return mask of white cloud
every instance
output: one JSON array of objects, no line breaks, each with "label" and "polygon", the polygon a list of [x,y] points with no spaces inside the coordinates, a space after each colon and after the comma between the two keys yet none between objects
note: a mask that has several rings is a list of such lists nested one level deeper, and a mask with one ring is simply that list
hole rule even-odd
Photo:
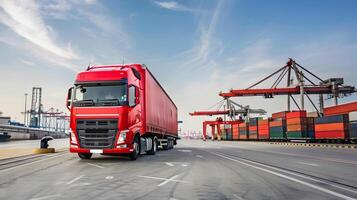
[{"label": "white cloud", "polygon": [[0,12],[0,22],[7,26],[17,34],[25,39],[31,43],[52,54],[61,58],[70,60],[78,58],[77,56],[71,49],[69,43],[67,48],[62,47],[55,42],[54,35],[53,31],[45,23],[40,14],[38,6],[35,1],[29,0],[24,1],[18,0],[5,0],[0,2],[0,6],[2,9]]},{"label": "white cloud", "polygon": [[182,59],[186,61],[181,66],[192,66],[192,68],[199,68],[203,66],[207,67],[207,65],[214,63],[216,58],[223,52],[223,46],[222,42],[218,39],[213,36],[216,30],[217,24],[218,23],[221,11],[223,0],[219,0],[212,14],[212,16],[208,25],[204,24],[202,20],[198,26],[198,31],[200,32],[200,36],[199,41],[195,44],[193,48],[181,54],[186,58]]},{"label": "white cloud", "polygon": [[155,4],[162,8],[163,8],[176,11],[182,11],[193,12],[197,11],[197,10],[190,8],[186,6],[180,4],[174,1],[154,1]]},{"label": "white cloud", "polygon": [[35,64],[33,62],[26,60],[21,60],[21,62],[27,65],[34,66]]}]

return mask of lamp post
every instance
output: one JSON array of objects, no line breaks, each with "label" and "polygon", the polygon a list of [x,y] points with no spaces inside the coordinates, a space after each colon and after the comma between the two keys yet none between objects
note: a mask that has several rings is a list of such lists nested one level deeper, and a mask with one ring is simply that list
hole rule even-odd
[{"label": "lamp post", "polygon": [[25,108],[24,113],[24,126],[26,126],[26,121],[27,123],[26,119],[27,121],[27,95],[29,94],[25,93],[24,96],[25,94],[25,101],[24,110]]}]

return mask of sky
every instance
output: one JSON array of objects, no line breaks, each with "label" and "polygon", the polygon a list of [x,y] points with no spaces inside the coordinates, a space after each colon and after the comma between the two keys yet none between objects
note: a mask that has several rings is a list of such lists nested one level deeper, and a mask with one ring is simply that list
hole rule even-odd
[{"label": "sky", "polygon": [[[289,58],[293,58],[299,63],[324,79],[335,77],[343,77],[347,85],[357,85],[357,7],[357,1],[351,0],[304,0],[296,1],[274,0],[269,1],[255,0],[101,0],[0,0],[0,109],[4,115],[21,122],[24,117],[20,114],[24,109],[24,93],[31,93],[31,87],[42,87],[44,108],[48,111],[51,107],[66,111],[65,102],[67,90],[73,84],[76,73],[91,65],[122,63],[145,63],[164,87],[179,108],[179,119],[183,121],[182,130],[199,131],[202,127],[202,121],[214,118],[202,117],[190,117],[188,113],[195,110],[206,110],[222,99],[217,95],[221,91],[227,91],[232,88],[238,89],[247,87],[285,64]],[[265,109],[269,114],[286,109],[286,97],[280,96],[273,99],[253,98],[231,98],[238,103],[255,108]],[[339,100],[343,103],[357,100],[356,95]],[[326,100],[326,106],[332,105],[332,100]],[[306,106],[311,112],[312,106]]]}]

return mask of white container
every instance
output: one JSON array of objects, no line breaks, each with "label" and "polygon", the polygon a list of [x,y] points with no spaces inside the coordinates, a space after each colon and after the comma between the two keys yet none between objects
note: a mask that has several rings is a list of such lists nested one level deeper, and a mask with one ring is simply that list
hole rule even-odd
[{"label": "white container", "polygon": [[352,111],[354,112],[350,112],[349,115],[349,121],[357,121],[357,111]]}]

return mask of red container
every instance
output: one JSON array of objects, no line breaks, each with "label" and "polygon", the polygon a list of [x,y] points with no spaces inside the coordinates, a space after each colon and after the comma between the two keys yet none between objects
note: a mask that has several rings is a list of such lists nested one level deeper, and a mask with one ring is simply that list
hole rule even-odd
[{"label": "red container", "polygon": [[306,118],[307,116],[307,115],[306,111],[293,111],[286,113],[286,119],[297,118]]},{"label": "red container", "polygon": [[285,118],[286,117],[286,113],[288,113],[288,111],[281,111],[283,112],[274,113],[272,114],[272,118]]},{"label": "red container", "polygon": [[328,107],[324,109],[324,115],[327,116],[343,114],[348,114],[350,112],[357,111],[357,102],[353,102],[351,103],[343,104],[336,106]]},{"label": "red container", "polygon": [[348,137],[348,132],[346,131],[315,131],[315,138],[318,139],[347,139]]}]

